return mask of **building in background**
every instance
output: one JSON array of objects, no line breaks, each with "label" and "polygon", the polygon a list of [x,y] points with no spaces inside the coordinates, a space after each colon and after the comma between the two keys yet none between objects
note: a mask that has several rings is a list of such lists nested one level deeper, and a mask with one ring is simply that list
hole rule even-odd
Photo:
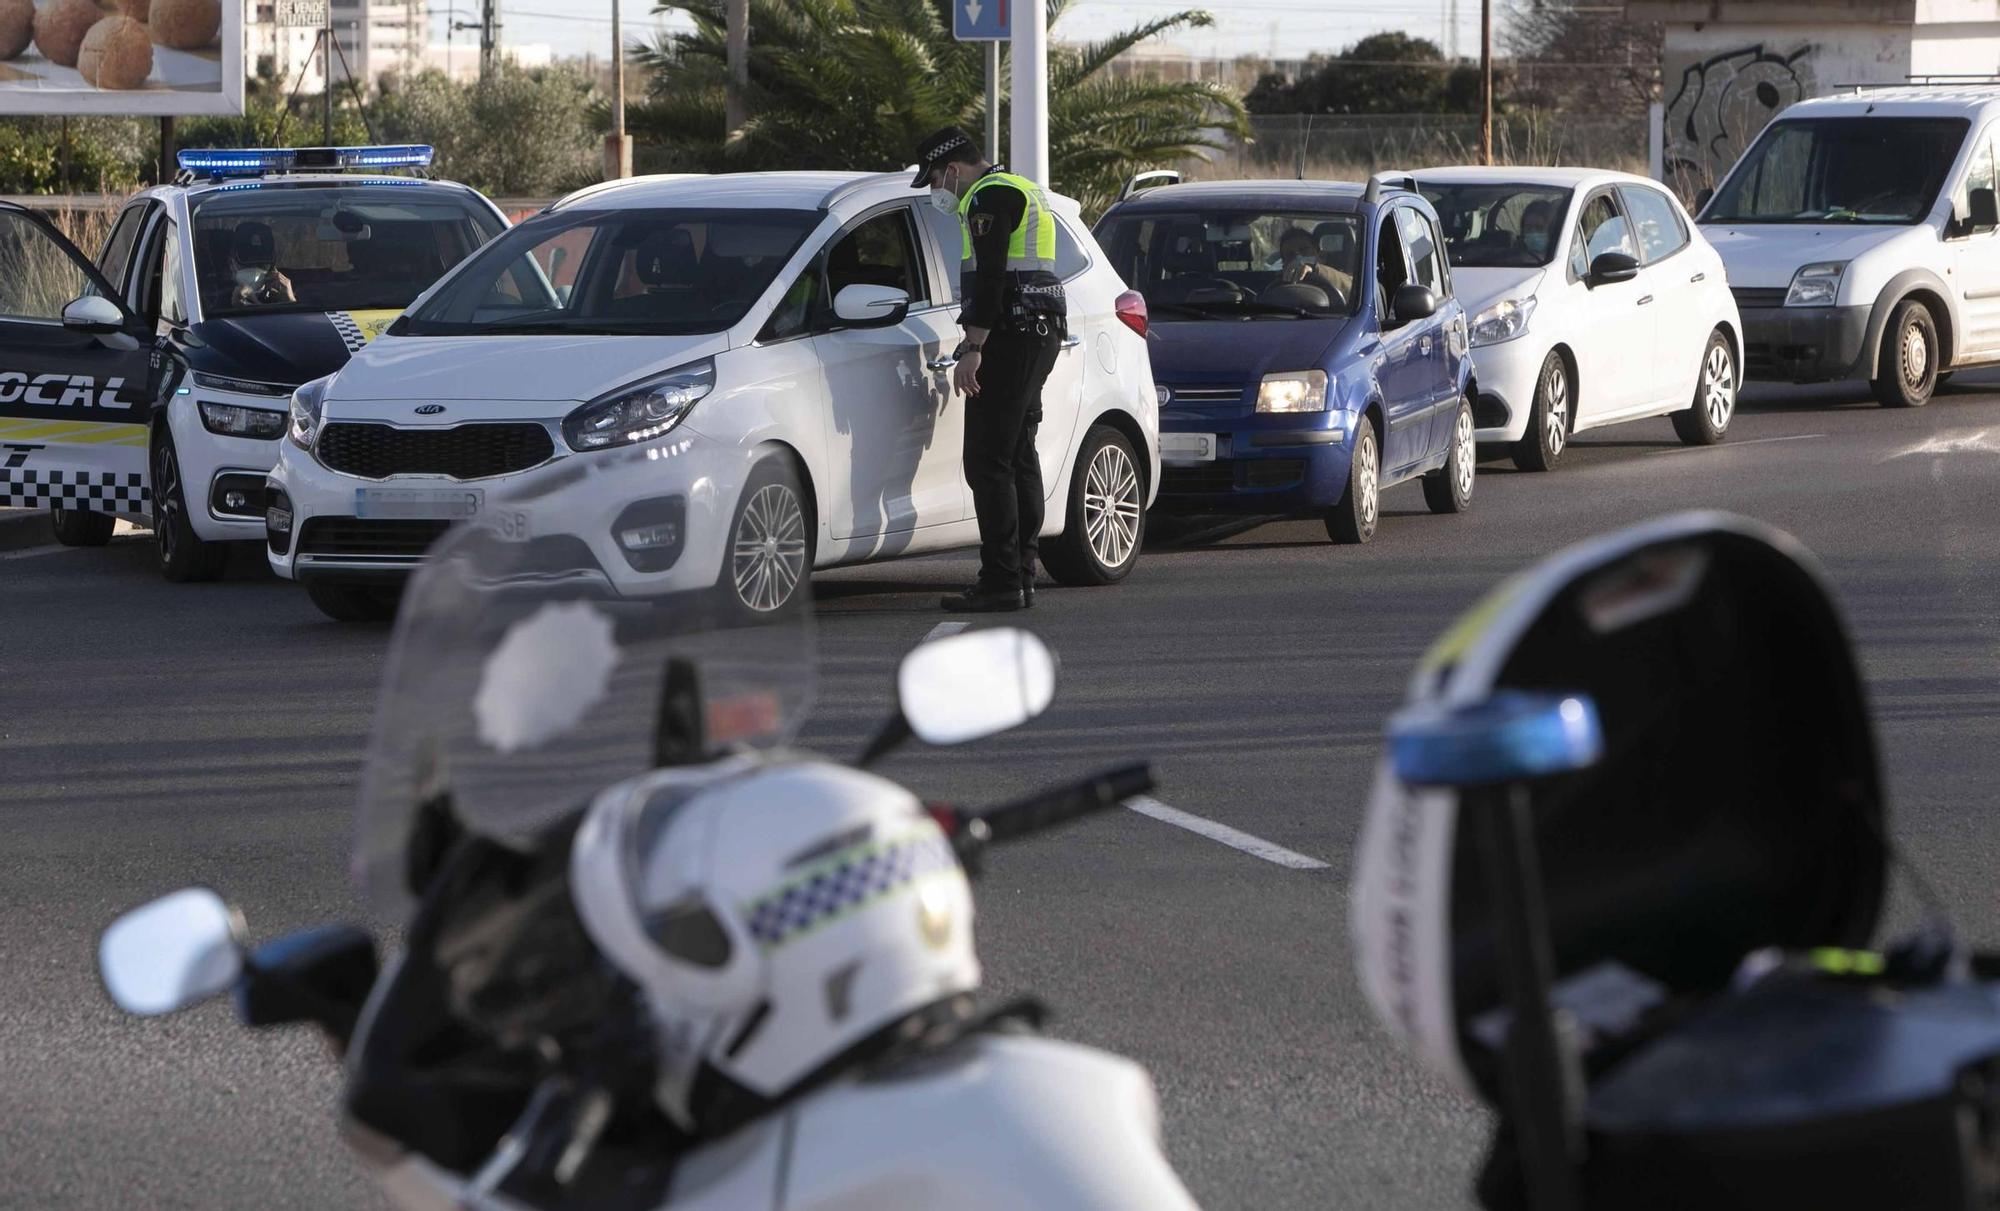
[{"label": "building in background", "polygon": [[321,57],[314,51],[318,31],[305,27],[280,27],[277,23],[275,0],[245,0],[245,60],[246,76],[253,79],[265,74],[279,81],[287,91],[296,86],[302,94],[317,94],[324,90],[325,78]]},{"label": "building in background", "polygon": [[[444,43],[432,42],[425,49],[418,68],[443,72],[455,81],[468,82],[478,79],[480,62],[479,46],[476,33]],[[555,60],[554,49],[548,44],[511,45],[503,43],[500,49],[500,60],[511,66],[525,69],[550,66]]]},{"label": "building in background", "polygon": [[[332,0],[332,20],[335,37],[355,79],[366,85],[389,73],[412,73],[422,67],[429,38],[429,0]],[[340,66],[336,59],[334,70],[338,78]]]}]

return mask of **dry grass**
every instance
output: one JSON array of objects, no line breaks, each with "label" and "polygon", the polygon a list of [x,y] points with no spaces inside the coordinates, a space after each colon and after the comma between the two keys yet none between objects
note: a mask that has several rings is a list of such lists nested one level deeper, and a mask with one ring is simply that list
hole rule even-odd
[{"label": "dry grass", "polygon": [[[46,237],[18,226],[0,244],[0,309],[7,314],[42,319],[59,318],[65,305],[86,293],[87,277]],[[98,207],[77,208],[64,203],[42,211],[86,256],[95,256],[110,232],[116,208]]]},{"label": "dry grass", "polygon": [[[1361,179],[1378,172],[1478,163],[1479,155],[1477,123],[1465,118],[1327,117],[1303,116],[1254,119],[1255,137],[1207,160],[1180,166],[1192,179],[1270,178]],[[1507,165],[1572,165],[1645,172],[1647,155],[1644,120],[1584,118],[1535,112],[1511,115],[1496,124],[1494,134],[1495,163]]]}]

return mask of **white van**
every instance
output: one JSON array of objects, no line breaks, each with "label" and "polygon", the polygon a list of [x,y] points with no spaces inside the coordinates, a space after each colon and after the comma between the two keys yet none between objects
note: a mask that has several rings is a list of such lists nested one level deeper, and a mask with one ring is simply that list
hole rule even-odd
[{"label": "white van", "polygon": [[1721,257],[1744,324],[1746,378],[1787,383],[1869,378],[1881,404],[1920,407],[1954,368],[2000,361],[2000,205],[1996,205],[1995,137],[2000,133],[2000,83],[1970,86],[1885,86],[1797,103],[1772,122],[1701,206],[1697,222]]}]

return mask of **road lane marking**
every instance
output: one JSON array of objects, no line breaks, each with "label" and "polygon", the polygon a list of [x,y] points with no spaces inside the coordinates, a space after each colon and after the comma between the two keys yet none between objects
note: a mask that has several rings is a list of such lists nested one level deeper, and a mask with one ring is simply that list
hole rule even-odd
[{"label": "road lane marking", "polygon": [[947,621],[937,624],[925,637],[925,642],[957,634],[966,630],[971,624],[965,621]]},{"label": "road lane marking", "polygon": [[70,549],[58,544],[49,544],[0,553],[0,561],[14,560],[40,556],[59,551]]},{"label": "road lane marking", "polygon": [[1704,449],[1727,450],[1763,444],[1818,439],[1826,434],[1814,433],[1731,441],[1726,440],[1712,447],[1690,446],[1682,446],[1675,448],[1651,451],[1653,456],[1686,453]]},{"label": "road lane marking", "polygon": [[2000,440],[1996,440],[1991,429],[1959,430],[1937,435],[1888,455],[1879,461],[1884,462],[1915,456],[1981,452],[2000,453]]},{"label": "road lane marking", "polygon": [[1329,864],[1209,819],[1170,807],[1149,796],[1139,796],[1126,801],[1125,806],[1143,815],[1179,827],[1272,863],[1293,869],[1306,870],[1327,869]]}]

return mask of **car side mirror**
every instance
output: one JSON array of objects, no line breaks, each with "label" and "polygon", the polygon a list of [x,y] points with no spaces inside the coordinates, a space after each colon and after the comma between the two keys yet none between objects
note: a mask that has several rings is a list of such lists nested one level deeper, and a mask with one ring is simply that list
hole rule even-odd
[{"label": "car side mirror", "polygon": [[1996,191],[1990,188],[1979,188],[1969,191],[1968,197],[1970,217],[1970,229],[1976,232],[1993,230],[2000,225],[2000,199],[1996,199]]},{"label": "car side mirror", "polygon": [[104,931],[99,944],[99,970],[106,992],[124,1012],[152,1017],[176,1011],[230,990],[242,972],[241,919],[215,891],[198,887],[177,891],[123,914]]},{"label": "car side mirror", "polygon": [[1608,251],[1600,254],[1591,262],[1588,283],[1592,287],[1600,285],[1630,281],[1637,277],[1640,267],[1638,260],[1627,253]]},{"label": "car side mirror", "polygon": [[1433,290],[1420,285],[1406,284],[1396,288],[1391,300],[1390,317],[1393,323],[1398,326],[1433,316],[1442,304]]},{"label": "car side mirror", "polygon": [[852,284],[841,289],[834,299],[834,313],[843,324],[852,327],[888,327],[901,323],[908,314],[910,299],[901,289],[869,284]]},{"label": "car side mirror", "polygon": [[127,325],[127,316],[114,302],[99,295],[86,295],[69,303],[62,311],[62,323],[65,328],[74,331],[93,334],[109,334],[124,330]]}]

